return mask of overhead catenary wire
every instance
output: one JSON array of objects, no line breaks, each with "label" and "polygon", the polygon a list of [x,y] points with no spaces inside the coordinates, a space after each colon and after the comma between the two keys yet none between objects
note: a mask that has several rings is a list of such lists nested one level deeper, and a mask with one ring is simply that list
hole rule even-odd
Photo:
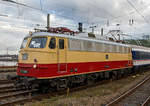
[{"label": "overhead catenary wire", "polygon": [[[129,12],[126,15],[115,16],[109,19],[105,19],[101,21],[97,21],[97,22],[95,22],[97,25],[101,25],[101,22],[104,22],[107,23],[107,21],[113,21],[113,20],[116,20],[120,18],[126,17],[134,14],[138,12],[135,9]],[[140,8],[139,10],[141,11],[144,11],[146,7],[146,8],[149,7],[150,3],[149,3]],[[145,21],[145,20],[148,21],[148,20],[146,20],[146,19],[144,20]],[[144,18],[146,18],[144,17]],[[143,18],[143,17],[142,17]],[[100,24],[99,23],[100,23]],[[148,23],[147,24],[148,24]]]},{"label": "overhead catenary wire", "polygon": [[[36,10],[44,12],[43,11],[45,12],[43,13],[49,13],[49,12],[45,10],[42,10],[35,8],[30,7],[32,6],[28,6],[25,4],[14,2],[11,0],[12,1],[8,0],[2,0],[5,1],[10,2],[16,4],[16,5],[20,5],[28,8],[29,7]],[[54,16],[61,16],[63,18],[69,18],[65,16],[61,14],[62,15],[58,14],[60,15],[55,14],[57,15],[54,14]],[[73,25],[66,25],[65,23],[65,27],[66,26],[76,27],[72,24]],[[58,26],[56,24],[55,22],[55,26]],[[8,3],[7,5],[9,5]],[[52,13],[52,15],[53,15],[53,14]],[[14,19],[14,16],[13,17]],[[18,18],[18,17],[17,16],[17,18]],[[84,23],[84,22],[83,21],[83,23]]]},{"label": "overhead catenary wire", "polygon": [[[35,10],[40,11],[46,14],[52,14],[63,18],[69,19],[71,18],[67,16],[69,15],[65,16],[67,15],[57,14],[56,13],[54,14],[54,13],[47,10],[44,10],[42,4],[42,1],[40,5],[42,6],[41,8],[37,8],[23,3],[18,2],[11,0],[0,0],[6,2],[7,2],[18,5],[29,8]],[[8,5],[7,3],[6,5]],[[42,8],[42,10],[40,9]],[[77,18],[76,17],[76,19],[77,19]]]},{"label": "overhead catenary wire", "polygon": [[41,10],[41,9],[30,6],[22,3],[11,0],[1,0],[3,1],[15,4],[19,5],[33,9],[37,10]]},{"label": "overhead catenary wire", "polygon": [[[46,14],[49,13],[49,14],[53,14],[53,13],[51,13],[48,10],[45,10],[43,9],[43,4],[42,1],[40,0],[40,6],[41,8],[36,8],[32,6],[30,6],[26,4],[20,3],[19,2],[16,2],[12,0],[2,0],[2,1],[10,2],[11,3],[17,4],[26,7],[36,10],[41,11],[43,12],[46,13]],[[97,7],[97,9],[100,9],[106,12],[106,13],[109,14],[109,16],[111,16],[113,18],[109,20],[113,20],[122,17],[122,16],[115,16],[106,10],[102,9],[100,7]],[[67,18],[68,19],[69,18],[70,19],[70,17],[67,16],[62,14],[57,14],[55,12],[56,16],[60,16],[60,17]],[[85,20],[84,21],[82,20],[83,23],[87,23],[88,21],[85,21]],[[90,5],[92,5],[93,7],[96,7],[94,4],[90,4]],[[102,20],[102,22],[105,22],[106,20]],[[63,7],[64,9],[65,7]],[[94,16],[97,17],[97,16]],[[77,18],[74,18],[77,19]],[[73,11],[73,9],[72,10]],[[89,4],[89,3],[88,3]],[[62,7],[62,6],[61,6]],[[79,18],[79,17],[78,17]],[[92,23],[93,23],[93,22]]]},{"label": "overhead catenary wire", "polygon": [[40,0],[41,12],[43,10],[42,3],[42,1]]},{"label": "overhead catenary wire", "polygon": [[[32,6],[30,6],[26,4],[21,3],[11,0],[1,0],[4,1],[16,4],[26,7],[37,10],[42,11],[47,13],[49,12],[42,9],[43,8],[42,3],[42,1],[40,0],[40,4],[41,8],[39,9],[40,8],[36,8]],[[135,7],[129,0],[126,1],[136,10],[136,13],[137,11],[139,15],[143,17],[141,18],[144,18],[145,21],[148,22],[145,18]],[[114,16],[111,14],[107,12],[109,11],[104,11],[106,12],[111,15],[109,16],[112,16],[112,20],[122,17],[124,16]],[[68,17],[67,17],[61,14],[62,15],[58,14],[56,15],[61,16],[65,18],[70,18]],[[95,7],[95,6],[94,5],[94,7]],[[110,18],[110,20],[111,20],[111,19]]]},{"label": "overhead catenary wire", "polygon": [[8,15],[2,14],[0,14],[0,16],[4,17],[8,17]]},{"label": "overhead catenary wire", "polygon": [[[19,6],[17,3],[18,15],[18,19],[19,17],[20,11]],[[17,2],[19,1],[17,0],[16,0]]]},{"label": "overhead catenary wire", "polygon": [[128,0],[126,0],[131,7],[142,17],[147,24],[149,24],[149,22],[145,17],[145,16],[141,14],[137,8]]},{"label": "overhead catenary wire", "polygon": [[[41,10],[40,8],[36,8],[32,6],[30,6],[26,4],[21,3],[13,1],[14,0],[1,0],[3,1],[12,3],[26,7],[36,10],[41,11],[45,13],[49,13],[48,11],[49,10],[43,10],[42,1],[40,0],[40,2]],[[112,20],[122,17],[123,16],[115,16],[107,11],[103,9],[104,11],[112,17]],[[70,18],[70,17],[60,14],[55,14],[58,16],[66,18]],[[94,7],[96,6],[93,4],[89,4],[92,5]],[[102,9],[98,7],[96,7],[99,9]],[[50,13],[50,14],[54,14],[52,13]],[[102,21],[105,22],[105,20]],[[82,22],[84,23],[83,20]],[[111,20],[111,19],[110,18],[110,20]],[[86,23],[86,22],[85,21],[85,23]]]},{"label": "overhead catenary wire", "polygon": [[[62,14],[57,14],[52,12],[52,13],[49,12],[51,11],[43,9],[43,5],[42,0],[40,0],[40,5],[41,7],[40,8],[36,8],[32,6],[29,6],[29,5],[17,2],[16,2],[13,0],[1,0],[4,1],[12,3],[23,6],[29,8],[36,10],[41,11],[44,13],[48,13],[53,14],[56,16],[59,16],[63,18],[71,18]],[[110,16],[113,18],[108,20],[110,20],[116,19],[122,17],[126,16],[127,15],[121,16],[115,16],[109,12],[105,10],[104,10],[108,15],[109,13],[109,17]],[[137,12],[138,11],[134,12],[130,12],[129,14],[133,14]],[[105,20],[103,20],[103,22],[107,21],[108,19]],[[102,8],[97,7],[97,9],[101,9]],[[94,3],[93,5],[92,3],[93,7],[95,7]],[[144,15],[143,17],[145,18]],[[102,10],[103,10],[104,9],[102,9]],[[73,11],[73,10],[72,9],[72,11]],[[86,24],[86,21],[85,22]],[[83,21],[83,23],[84,23],[84,22]]]}]

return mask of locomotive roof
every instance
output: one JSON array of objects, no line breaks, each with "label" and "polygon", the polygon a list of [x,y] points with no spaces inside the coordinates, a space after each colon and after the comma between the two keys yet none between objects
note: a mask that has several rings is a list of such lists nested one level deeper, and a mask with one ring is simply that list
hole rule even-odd
[{"label": "locomotive roof", "polygon": [[52,33],[46,32],[37,32],[33,33],[31,37],[42,36],[49,36],[62,37],[72,39],[82,40],[91,41],[103,43],[108,44],[118,45],[122,46],[131,47],[129,45],[118,43],[110,41],[103,40],[94,38],[84,37],[82,36],[84,36],[88,33],[84,33],[78,34],[81,36],[71,36],[63,34]]},{"label": "locomotive roof", "polygon": [[150,48],[141,46],[133,45],[131,45],[133,51],[141,51],[146,52],[150,52]]}]

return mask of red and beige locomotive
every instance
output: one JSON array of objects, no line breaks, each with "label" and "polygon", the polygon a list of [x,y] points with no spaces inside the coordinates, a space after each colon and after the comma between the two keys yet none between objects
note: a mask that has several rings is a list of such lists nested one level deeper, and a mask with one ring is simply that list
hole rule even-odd
[{"label": "red and beige locomotive", "polygon": [[[8,79],[15,79],[15,83],[16,87],[22,86],[28,89],[37,88],[45,92],[49,90],[54,89],[58,90],[62,89],[76,85],[85,84],[90,84],[97,81],[110,78],[114,78],[121,77],[127,74],[136,71],[132,69],[138,69],[142,66],[146,66],[150,65],[150,49],[148,48],[118,43],[106,40],[102,40],[94,38],[85,37],[77,36],[69,36],[66,34],[62,33],[62,28],[53,28],[52,31],[53,33],[45,31],[35,32],[31,34],[24,38],[19,54],[18,67],[17,72],[17,76],[8,77]],[[63,32],[68,32],[75,35],[75,32],[63,28]],[[87,33],[82,33],[83,36]]]},{"label": "red and beige locomotive", "polygon": [[132,66],[133,68],[131,47],[129,45],[96,39],[86,38],[75,36],[69,36],[64,34],[60,34],[45,32],[36,32],[24,38],[19,55],[19,59],[17,73],[18,84],[20,83],[28,88],[32,88],[37,87],[41,89],[57,88],[58,89],[65,88],[71,86],[75,84],[88,83],[101,79],[122,75],[122,74],[131,72]]}]

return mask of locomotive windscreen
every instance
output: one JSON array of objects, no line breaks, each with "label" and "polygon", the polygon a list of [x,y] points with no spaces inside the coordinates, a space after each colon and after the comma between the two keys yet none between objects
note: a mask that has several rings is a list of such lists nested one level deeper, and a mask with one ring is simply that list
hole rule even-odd
[{"label": "locomotive windscreen", "polygon": [[29,48],[45,48],[47,40],[47,38],[45,37],[35,37],[31,39],[29,46]]},{"label": "locomotive windscreen", "polygon": [[21,49],[26,47],[27,41],[29,39],[25,38],[22,43],[21,47],[19,48]]}]

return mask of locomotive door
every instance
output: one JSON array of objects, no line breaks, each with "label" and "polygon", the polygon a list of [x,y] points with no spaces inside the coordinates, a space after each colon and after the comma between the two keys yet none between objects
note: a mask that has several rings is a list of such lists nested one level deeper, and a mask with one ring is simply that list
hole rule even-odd
[{"label": "locomotive door", "polygon": [[58,38],[57,40],[58,48],[57,47],[58,51],[57,49],[58,61],[58,72],[62,73],[67,71],[67,67],[66,58],[66,39],[62,38]]}]

